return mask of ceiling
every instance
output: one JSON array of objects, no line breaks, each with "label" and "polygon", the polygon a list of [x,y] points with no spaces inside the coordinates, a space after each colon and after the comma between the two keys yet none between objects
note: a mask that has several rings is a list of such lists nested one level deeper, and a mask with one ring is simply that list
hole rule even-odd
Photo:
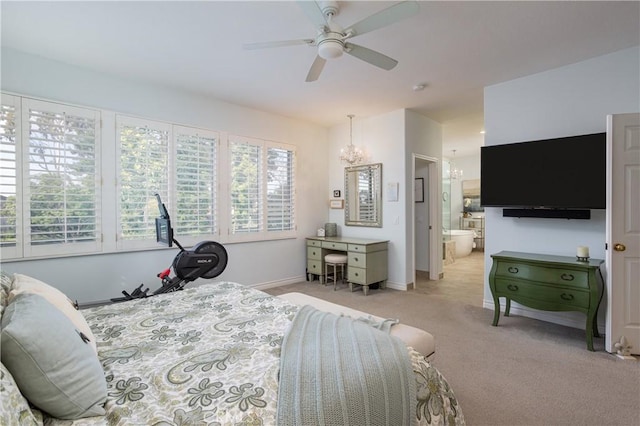
[{"label": "ceiling", "polygon": [[[482,143],[483,87],[587,59],[640,44],[640,2],[590,2],[573,1],[544,2],[419,1],[419,14],[386,27],[355,37],[351,41],[396,59],[400,64],[390,71],[382,70],[348,55],[328,61],[318,81],[306,84],[305,77],[316,55],[316,48],[303,45],[257,50],[243,50],[243,43],[279,40],[315,38],[316,29],[296,1],[177,1],[150,2],[105,1],[61,2],[1,1],[2,46],[130,79],[146,81],[210,96],[225,101],[328,126],[348,122],[347,113],[361,118],[403,108],[409,108],[444,124],[444,154],[455,148],[459,157],[476,150]],[[335,20],[345,27],[396,3],[376,1],[339,2],[340,10]],[[412,90],[417,83],[427,85],[423,91]]]}]

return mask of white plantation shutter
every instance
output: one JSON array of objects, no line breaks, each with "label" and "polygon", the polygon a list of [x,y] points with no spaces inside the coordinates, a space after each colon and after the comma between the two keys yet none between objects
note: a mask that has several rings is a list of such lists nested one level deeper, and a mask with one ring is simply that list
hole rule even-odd
[{"label": "white plantation shutter", "polygon": [[289,231],[295,229],[295,196],[294,185],[295,179],[294,168],[295,160],[294,151],[283,147],[267,147],[267,229],[269,232],[280,231]]},{"label": "white plantation shutter", "polygon": [[375,187],[374,174],[375,172],[372,168],[358,172],[358,192],[359,200],[358,220],[363,221],[376,221],[376,203],[374,202],[377,192],[379,189]]},{"label": "white plantation shutter", "polygon": [[99,217],[100,208],[99,167],[99,133],[100,115],[97,111],[24,98],[22,108],[24,176],[24,203],[29,212],[25,225],[25,256],[93,252],[99,250],[101,241]]},{"label": "white plantation shutter", "polygon": [[22,242],[19,237],[22,222],[17,207],[21,205],[21,199],[17,190],[18,186],[20,163],[17,159],[21,157],[17,140],[20,133],[20,100],[16,97],[3,94],[0,103],[0,258],[5,259],[20,257],[22,253]]},{"label": "white plantation shutter", "polygon": [[156,247],[155,219],[160,215],[155,194],[160,194],[164,203],[170,207],[172,200],[168,199],[169,183],[169,145],[171,126],[165,123],[122,116],[116,116],[117,138],[119,149],[119,215],[118,222],[119,230],[118,247],[127,249],[134,248]]},{"label": "white plantation shutter", "polygon": [[263,208],[262,191],[263,173],[263,150],[261,141],[233,136],[229,136],[230,177],[230,235],[249,233],[260,233],[263,228]]},{"label": "white plantation shutter", "polygon": [[229,135],[229,177],[230,181],[229,196],[230,236],[232,240],[258,240],[291,237],[295,235],[295,148],[288,145]]},{"label": "white plantation shutter", "polygon": [[218,143],[219,137],[217,133],[204,130],[178,126],[173,126],[174,137],[176,202],[172,214],[172,225],[176,235],[181,243],[190,244],[218,234],[217,209],[217,179]]},{"label": "white plantation shutter", "polygon": [[296,153],[295,146],[122,115],[115,112],[98,110],[1,93],[0,104],[0,260],[41,258],[159,248],[155,233],[155,220],[159,214],[155,193],[159,193],[170,212],[176,237],[186,248],[202,240],[214,239],[223,243],[280,239],[296,237]]}]

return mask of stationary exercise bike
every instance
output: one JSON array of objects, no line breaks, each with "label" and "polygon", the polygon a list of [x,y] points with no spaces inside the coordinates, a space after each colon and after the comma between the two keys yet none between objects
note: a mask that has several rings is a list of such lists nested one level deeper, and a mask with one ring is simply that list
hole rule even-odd
[{"label": "stationary exercise bike", "polygon": [[[161,280],[162,286],[151,295],[154,295],[182,290],[188,283],[199,278],[211,279],[221,274],[227,266],[228,256],[226,249],[219,243],[212,241],[202,241],[189,250],[184,248],[174,237],[169,214],[158,193],[154,195],[157,199],[160,216],[155,219],[157,242],[172,247],[173,243],[181,249],[174,259],[171,266],[157,275]],[[122,290],[123,297],[110,299],[116,302],[148,297],[148,288],[144,289],[142,284],[130,293]],[[171,267],[174,271],[175,277],[171,278]]]}]

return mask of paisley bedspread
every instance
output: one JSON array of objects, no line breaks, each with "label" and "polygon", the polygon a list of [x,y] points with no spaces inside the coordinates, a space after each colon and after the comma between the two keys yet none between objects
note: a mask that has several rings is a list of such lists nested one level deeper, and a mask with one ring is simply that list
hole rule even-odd
[{"label": "paisley bedspread", "polygon": [[[44,424],[54,425],[275,425],[277,404],[279,359],[282,341],[298,308],[286,301],[236,283],[222,282],[196,286],[177,292],[126,302],[87,309],[82,311],[96,337],[99,357],[104,369],[108,387],[107,416],[69,421],[45,418]],[[463,424],[464,420],[456,399],[446,380],[418,353],[408,347],[417,383],[417,424]]]}]

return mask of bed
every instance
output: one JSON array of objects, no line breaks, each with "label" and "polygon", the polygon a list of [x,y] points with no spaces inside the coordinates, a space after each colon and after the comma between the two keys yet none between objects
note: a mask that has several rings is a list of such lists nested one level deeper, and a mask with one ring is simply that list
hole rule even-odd
[{"label": "bed", "polygon": [[[73,326],[75,333],[95,341],[95,349],[88,343],[76,350],[86,359],[94,358],[104,378],[104,384],[93,378],[87,386],[76,390],[79,398],[86,398],[90,407],[60,418],[52,417],[47,410],[40,410],[24,398],[23,383],[19,365],[9,368],[10,346],[11,324],[19,319],[17,305],[35,302],[42,304],[41,294],[12,296],[15,278],[3,274],[2,367],[0,373],[3,410],[0,419],[1,424],[93,425],[258,425],[294,424],[277,411],[290,403],[277,399],[284,394],[279,382],[284,351],[283,342],[291,341],[290,331],[303,308],[288,301],[233,282],[218,282],[192,286],[181,291],[78,311],[91,329],[83,333]],[[464,424],[464,418],[453,391],[439,372],[420,353],[404,345],[412,376],[411,419],[404,418],[403,424]],[[82,361],[74,361],[60,378],[75,385],[89,367],[78,368]],[[39,326],[21,327],[18,334],[29,328],[46,328],[57,321],[64,322],[52,312]],[[352,356],[343,370],[351,370],[359,365],[360,359]],[[302,395],[302,405],[318,396],[313,395]],[[28,342],[50,338],[46,333],[35,339],[28,335]],[[58,344],[65,337],[54,337],[54,347],[71,346]],[[87,388],[96,383],[95,398]],[[359,322],[342,316],[339,321]],[[105,411],[94,416],[91,410]],[[325,424],[341,424],[326,419]],[[326,320],[337,321],[324,313]],[[107,401],[99,399],[103,391]],[[39,305],[38,312],[47,311]],[[336,405],[340,405],[336,391]]]}]

